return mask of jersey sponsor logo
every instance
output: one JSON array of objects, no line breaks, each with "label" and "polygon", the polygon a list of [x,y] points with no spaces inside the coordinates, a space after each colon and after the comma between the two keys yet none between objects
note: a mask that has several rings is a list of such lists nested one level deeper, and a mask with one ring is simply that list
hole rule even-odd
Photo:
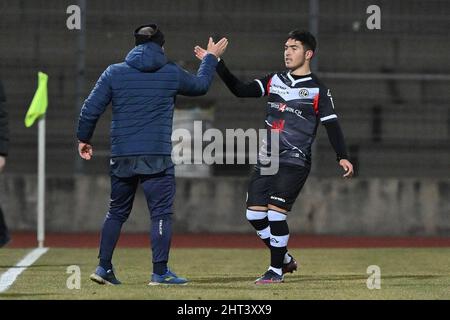
[{"label": "jersey sponsor logo", "polygon": [[288,107],[287,107],[285,103],[268,102],[269,107],[277,110],[281,112],[285,112],[285,111],[290,108]]},{"label": "jersey sponsor logo", "polygon": [[275,83],[272,83],[271,85],[272,87],[284,90],[288,90],[290,88],[285,85],[279,85]]},{"label": "jersey sponsor logo", "polygon": [[271,79],[270,86],[270,94],[274,94],[278,95],[284,99],[286,101],[297,99],[298,99],[298,97],[294,97],[293,94],[294,90],[288,86],[280,79],[278,75],[274,75]]},{"label": "jersey sponsor logo", "polygon": [[275,109],[276,109],[281,112],[286,112],[293,113],[299,117],[300,117],[303,119],[307,120],[302,114],[302,110],[291,108],[293,107],[288,107],[287,104],[283,103],[268,102],[269,107]]},{"label": "jersey sponsor logo", "polygon": [[270,199],[279,201],[284,203],[287,201],[284,199],[279,197],[273,196],[271,196]]},{"label": "jersey sponsor logo", "polygon": [[282,97],[288,95],[289,95],[289,90],[284,89],[280,89],[275,87],[272,85],[270,88],[270,94],[276,94],[281,96]]},{"label": "jersey sponsor logo", "polygon": [[299,96],[302,97],[308,97],[309,95],[309,91],[307,89],[303,88],[299,91]]}]

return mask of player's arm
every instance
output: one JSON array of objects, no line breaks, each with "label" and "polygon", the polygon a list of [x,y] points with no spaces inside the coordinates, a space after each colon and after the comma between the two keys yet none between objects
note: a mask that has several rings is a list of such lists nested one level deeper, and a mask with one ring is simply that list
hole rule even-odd
[{"label": "player's arm", "polygon": [[[265,78],[260,80],[256,80],[246,83],[245,83],[232,74],[225,64],[224,60],[220,59],[219,63],[217,65],[216,70],[220,77],[224,82],[228,88],[235,96],[240,97],[259,97],[267,95],[264,89],[264,84]],[[202,60],[207,52],[206,50],[199,46],[195,46],[194,51],[195,54],[198,59]]]},{"label": "player's arm", "polygon": [[348,157],[346,147],[344,136],[340,126],[338,120],[335,120],[324,123],[325,129],[326,127],[328,137],[331,144],[335,152],[336,152],[337,160],[339,164],[346,172],[343,177],[347,178],[353,176],[353,165],[348,161]]},{"label": "player's arm", "polygon": [[338,120],[335,120],[324,123],[330,143],[335,151],[337,161],[340,161],[342,159],[348,159],[347,151],[344,136]]},{"label": "player's arm", "polygon": [[337,159],[340,166],[347,172],[342,176],[345,178],[350,178],[353,174],[353,166],[348,158],[347,150],[343,133],[338,121],[338,118],[336,114],[334,109],[334,105],[330,90],[324,88],[320,88],[318,100],[318,108],[320,120],[327,130],[327,134],[331,145],[336,153]]},{"label": "player's arm", "polygon": [[[260,97],[264,95],[263,87],[260,80],[256,80],[249,82],[245,83],[237,78],[234,74],[232,74],[225,64],[222,58],[216,68],[216,70],[222,80],[228,88],[235,96],[240,97]],[[260,81],[260,83],[257,82]]]}]

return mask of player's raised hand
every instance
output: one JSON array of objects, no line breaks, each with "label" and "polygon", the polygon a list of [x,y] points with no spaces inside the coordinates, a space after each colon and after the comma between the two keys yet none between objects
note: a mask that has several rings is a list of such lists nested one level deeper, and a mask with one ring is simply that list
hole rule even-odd
[{"label": "player's raised hand", "polygon": [[78,149],[80,157],[84,159],[85,160],[89,160],[92,158],[93,154],[93,150],[92,145],[91,145],[87,143],[79,142]]},{"label": "player's raised hand", "polygon": [[225,38],[223,38],[216,43],[213,40],[210,36],[209,41],[206,50],[199,46],[194,47],[194,52],[197,58],[201,60],[203,59],[206,54],[210,53],[216,56],[216,57],[220,57],[224,52],[225,51],[228,44],[228,40]]},{"label": "player's raised hand", "polygon": [[225,38],[220,39],[217,43],[214,43],[214,42],[211,36],[209,39],[209,40],[207,48],[207,52],[212,54],[216,56],[216,57],[220,57],[224,52],[225,51],[228,44],[228,40]]},{"label": "player's raised hand", "polygon": [[353,169],[353,165],[347,160],[346,159],[342,159],[339,161],[339,165],[347,172],[342,176],[345,178],[350,178],[352,177],[354,173]]}]

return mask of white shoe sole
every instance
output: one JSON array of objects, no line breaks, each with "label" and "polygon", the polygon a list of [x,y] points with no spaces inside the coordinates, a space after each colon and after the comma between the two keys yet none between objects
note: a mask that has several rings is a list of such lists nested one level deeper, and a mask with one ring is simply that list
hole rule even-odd
[{"label": "white shoe sole", "polygon": [[105,284],[114,286],[115,284],[112,283],[106,280],[94,273],[90,275],[90,279],[95,282],[102,285]]}]

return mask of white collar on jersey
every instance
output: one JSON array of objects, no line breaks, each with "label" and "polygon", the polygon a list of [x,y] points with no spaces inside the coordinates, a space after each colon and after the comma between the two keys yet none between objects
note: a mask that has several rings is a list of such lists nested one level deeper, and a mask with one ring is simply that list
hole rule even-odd
[{"label": "white collar on jersey", "polygon": [[289,79],[292,82],[291,85],[292,86],[296,85],[298,83],[310,80],[313,78],[310,77],[302,78],[295,80],[292,76],[290,72],[288,72],[287,75]]}]

